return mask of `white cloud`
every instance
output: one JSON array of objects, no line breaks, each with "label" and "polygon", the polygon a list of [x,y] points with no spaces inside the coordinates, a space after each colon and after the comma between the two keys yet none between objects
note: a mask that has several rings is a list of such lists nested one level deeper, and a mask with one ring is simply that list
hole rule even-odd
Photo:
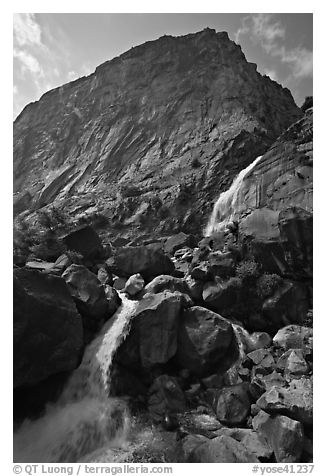
[{"label": "white cloud", "polygon": [[271,78],[272,80],[277,81],[278,81],[278,76],[276,71],[274,70],[268,70],[266,69],[264,73],[265,74]]},{"label": "white cloud", "polygon": [[14,58],[16,58],[20,61],[22,68],[22,72],[24,73],[27,71],[33,74],[37,74],[40,76],[44,76],[44,73],[40,64],[36,58],[31,54],[23,50],[14,49]]},{"label": "white cloud", "polygon": [[13,15],[14,41],[17,46],[22,47],[28,45],[42,45],[41,38],[41,30],[39,24],[35,20],[35,14],[31,13],[17,13]]},{"label": "white cloud", "polygon": [[292,48],[287,48],[280,43],[285,39],[286,33],[285,29],[280,22],[274,20],[275,14],[258,13],[247,16],[242,20],[242,24],[235,36],[237,43],[241,35],[249,35],[253,42],[260,44],[263,49],[269,54],[275,58],[279,58],[284,63],[289,65],[292,71],[293,77],[311,77],[313,73],[313,52],[303,47]]}]

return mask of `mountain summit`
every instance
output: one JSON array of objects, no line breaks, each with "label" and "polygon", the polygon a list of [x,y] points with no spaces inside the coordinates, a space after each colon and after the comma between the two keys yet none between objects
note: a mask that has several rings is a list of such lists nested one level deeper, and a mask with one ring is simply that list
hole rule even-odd
[{"label": "mountain summit", "polygon": [[179,37],[165,36],[138,46],[96,68],[94,73],[47,92],[38,101],[28,105],[14,121],[14,189],[19,212],[25,209],[36,210],[47,205],[64,206],[74,219],[95,211],[103,215],[114,226],[130,228],[149,225],[163,232],[198,229],[211,211],[215,198],[229,186],[236,174],[264,152],[289,125],[302,116],[301,110],[297,107],[289,90],[269,78],[258,73],[256,65],[247,61],[239,45],[230,40],[227,33],[207,28],[200,32]]}]

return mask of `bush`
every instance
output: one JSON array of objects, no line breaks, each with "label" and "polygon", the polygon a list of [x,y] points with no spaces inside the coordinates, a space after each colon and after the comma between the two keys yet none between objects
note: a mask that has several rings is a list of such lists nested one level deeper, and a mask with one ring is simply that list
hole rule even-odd
[{"label": "bush", "polygon": [[255,281],[258,277],[260,273],[259,272],[259,265],[253,260],[245,260],[241,262],[236,266],[236,276],[242,280],[245,281]]},{"label": "bush", "polygon": [[274,292],[280,285],[282,281],[282,279],[279,275],[275,274],[264,273],[257,281],[256,286],[257,295],[261,298],[264,299],[271,296]]},{"label": "bush", "polygon": [[198,168],[202,165],[201,164],[198,158],[196,157],[194,158],[193,159],[191,163],[191,166],[194,168]]}]

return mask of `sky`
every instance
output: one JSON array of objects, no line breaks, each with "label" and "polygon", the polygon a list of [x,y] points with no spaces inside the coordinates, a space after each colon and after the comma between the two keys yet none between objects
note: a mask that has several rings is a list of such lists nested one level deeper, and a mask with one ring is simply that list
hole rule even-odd
[{"label": "sky", "polygon": [[92,73],[98,65],[146,41],[156,39],[165,34],[177,36],[199,31],[208,26],[218,31],[227,31],[230,38],[240,44],[248,61],[256,63],[260,73],[265,74],[291,90],[293,96],[298,105],[302,104],[305,97],[312,94],[313,52],[313,15],[308,13],[253,13],[132,13],[128,14],[110,13],[14,13],[13,18],[13,70],[14,118],[28,103],[38,100],[42,94],[51,89],[75,79]]}]

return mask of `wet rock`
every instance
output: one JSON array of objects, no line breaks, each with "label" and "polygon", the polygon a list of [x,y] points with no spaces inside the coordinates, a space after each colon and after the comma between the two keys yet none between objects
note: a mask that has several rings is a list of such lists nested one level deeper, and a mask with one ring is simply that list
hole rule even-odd
[{"label": "wet rock", "polygon": [[312,348],[312,344],[313,332],[312,328],[310,328],[298,325],[289,325],[279,330],[273,339],[273,343],[278,346],[285,350],[292,349],[297,349]]},{"label": "wet rock", "polygon": [[209,266],[208,262],[201,262],[192,269],[190,274],[193,279],[204,282],[209,280],[213,278],[213,277],[210,273]]},{"label": "wet rock", "polygon": [[271,414],[280,413],[289,417],[297,420],[307,425],[311,425],[313,417],[313,403],[312,380],[308,378],[303,378],[291,381],[288,388],[279,387],[273,386],[262,395],[256,402],[261,409]]},{"label": "wet rock", "polygon": [[189,290],[190,295],[193,300],[198,303],[201,303],[202,301],[203,284],[201,281],[197,280],[194,279],[189,276],[188,275],[185,279]]},{"label": "wet rock", "polygon": [[193,234],[188,235],[182,232],[179,233],[168,238],[164,244],[164,248],[165,252],[171,255],[175,255],[173,254],[178,250],[182,248],[188,247],[192,248],[196,246],[196,239]]},{"label": "wet rock", "polygon": [[140,274],[138,273],[139,274],[132,275],[127,281],[124,290],[128,295],[133,296],[137,295],[144,287],[145,283],[144,280]]},{"label": "wet rock", "polygon": [[178,349],[176,357],[180,366],[188,369],[195,374],[201,375],[212,371],[217,364],[223,359],[232,342],[233,334],[232,327],[229,322],[219,315],[199,306],[195,306],[184,311],[181,318],[178,333]]},{"label": "wet rock", "polygon": [[149,412],[154,421],[159,422],[165,421],[167,415],[172,415],[185,410],[185,398],[176,378],[166,375],[162,375],[157,377],[149,390],[148,407]]},{"label": "wet rock", "polygon": [[289,463],[300,462],[304,441],[303,425],[298,421],[294,420],[283,415],[270,416],[264,412],[259,412],[259,414],[253,418],[253,428],[259,433],[265,437],[274,452],[277,463]]},{"label": "wet rock", "polygon": [[105,285],[104,288],[105,296],[108,303],[108,315],[110,316],[114,314],[121,304],[121,299],[117,291],[112,287],[108,285]]},{"label": "wet rock", "polygon": [[118,291],[122,291],[125,287],[127,280],[126,278],[117,277],[117,276],[113,278],[113,288]]},{"label": "wet rock", "polygon": [[242,384],[234,385],[229,387],[225,387],[220,390],[217,390],[213,403],[213,408],[218,419],[221,422],[228,425],[235,426],[244,423],[250,412],[250,408],[251,404],[248,384],[244,383]]},{"label": "wet rock", "polygon": [[147,283],[155,277],[164,274],[170,274],[174,269],[174,265],[170,258],[163,252],[160,244],[154,244],[156,243],[143,246],[128,246],[117,249],[114,255],[106,261],[107,266],[109,267],[110,271],[119,276],[128,278],[134,274],[140,273]]},{"label": "wet rock", "polygon": [[102,320],[106,320],[110,317],[109,312],[109,308],[104,289],[94,273],[88,270],[85,266],[72,264],[63,274],[62,277],[66,282],[71,295],[75,301],[77,308],[82,316],[85,327],[93,330],[97,329]]},{"label": "wet rock", "polygon": [[130,331],[117,351],[116,357],[118,362],[122,365],[130,369],[149,369],[159,364],[163,364],[169,361],[175,354],[177,350],[177,337],[179,321],[182,305],[182,295],[179,293],[173,293],[165,291],[154,295],[147,295],[140,301],[133,315],[130,325]]},{"label": "wet rock", "polygon": [[75,251],[79,253],[86,259],[92,259],[96,258],[100,256],[103,250],[101,240],[93,227],[87,226],[86,227],[82,227],[64,236],[62,239],[67,248],[71,250]]},{"label": "wet rock", "polygon": [[72,370],[78,366],[83,345],[83,332],[82,319],[78,312],[64,280],[59,277],[45,274],[35,270],[17,269],[14,272],[14,329],[13,333],[14,341],[14,387],[25,385],[31,385],[41,381],[52,375]]}]

